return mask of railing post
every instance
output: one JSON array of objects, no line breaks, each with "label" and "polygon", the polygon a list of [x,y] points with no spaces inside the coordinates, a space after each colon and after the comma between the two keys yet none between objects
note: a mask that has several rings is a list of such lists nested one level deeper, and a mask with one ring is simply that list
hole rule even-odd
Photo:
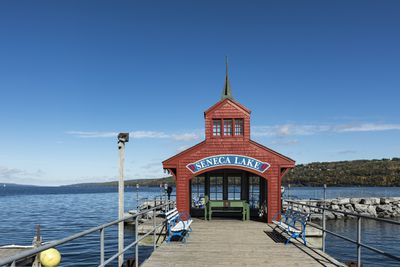
[{"label": "railing post", "polygon": [[153,210],[153,231],[154,229],[153,236],[153,250],[157,249],[156,248],[156,221],[155,210]]},{"label": "railing post", "polygon": [[104,252],[104,236],[105,236],[104,234],[105,228],[102,228],[100,231],[100,264],[104,264],[104,257],[105,259]]},{"label": "railing post", "polygon": [[326,238],[326,216],[325,212],[326,204],[326,190],[327,186],[328,185],[324,184],[324,194],[322,218],[322,249],[324,253],[326,248],[326,242],[325,244]]},{"label": "railing post", "polygon": [[361,267],[361,235],[361,221],[362,217],[357,217],[357,267]]},{"label": "railing post", "polygon": [[140,203],[138,202],[140,201],[139,198],[139,184],[136,184],[136,196],[137,208],[137,212],[139,212]]},{"label": "railing post", "polygon": [[138,216],[136,216],[135,219],[135,241],[137,242],[135,246],[135,266],[138,267],[139,265],[139,253],[138,249],[139,245],[138,238]]}]

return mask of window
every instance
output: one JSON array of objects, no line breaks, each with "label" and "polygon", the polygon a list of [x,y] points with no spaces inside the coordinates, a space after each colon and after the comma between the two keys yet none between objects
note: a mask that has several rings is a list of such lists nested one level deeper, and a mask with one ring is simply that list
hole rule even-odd
[{"label": "window", "polygon": [[260,177],[258,176],[250,176],[249,179],[249,200],[250,208],[254,208],[259,209],[260,207]]},{"label": "window", "polygon": [[223,198],[223,177],[221,176],[210,176],[210,200],[222,200]]},{"label": "window", "polygon": [[241,198],[241,177],[239,176],[228,176],[228,200],[240,200]]},{"label": "window", "polygon": [[214,119],[213,122],[213,136],[220,136],[221,134],[221,120],[219,119]]},{"label": "window", "polygon": [[234,120],[235,124],[235,136],[239,136],[243,135],[243,119],[236,119]]},{"label": "window", "polygon": [[232,119],[224,119],[224,135],[227,136],[231,136],[232,134]]},{"label": "window", "polygon": [[204,208],[204,204],[205,186],[205,180],[204,176],[200,176],[192,178],[191,183],[192,204],[191,206],[194,208]]}]

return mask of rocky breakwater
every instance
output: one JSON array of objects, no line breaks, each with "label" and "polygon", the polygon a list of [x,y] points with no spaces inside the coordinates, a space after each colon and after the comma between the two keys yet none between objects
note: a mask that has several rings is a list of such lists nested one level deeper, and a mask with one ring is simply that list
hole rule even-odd
[{"label": "rocky breakwater", "polygon": [[[400,197],[390,197],[392,198],[385,197],[381,198],[373,197],[368,198],[347,198],[327,199],[325,202],[325,207],[334,211],[328,211],[325,212],[326,218],[329,219],[338,219],[355,217],[336,212],[335,211],[340,211],[350,213],[354,213],[367,216],[382,218],[387,218],[400,217]],[[322,209],[314,208],[303,206],[297,208],[304,212],[310,213],[311,218],[317,219],[321,219]],[[319,201],[303,200],[299,203],[320,207],[324,206],[324,201]]]}]

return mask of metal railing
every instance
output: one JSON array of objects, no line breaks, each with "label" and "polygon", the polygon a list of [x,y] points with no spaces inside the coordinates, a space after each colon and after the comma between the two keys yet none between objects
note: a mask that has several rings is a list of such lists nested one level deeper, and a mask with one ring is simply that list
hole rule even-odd
[{"label": "metal railing", "polygon": [[[362,244],[361,237],[362,229],[361,225],[362,219],[368,219],[400,226],[400,222],[387,219],[380,218],[348,212],[326,208],[326,201],[322,200],[318,201],[319,203],[323,203],[323,206],[319,206],[308,204],[303,203],[296,201],[288,200],[284,200],[294,209],[299,209],[298,205],[299,206],[305,206],[310,208],[310,213],[313,212],[321,215],[322,210],[322,228],[320,225],[313,223],[308,224],[322,231],[322,249],[325,253],[325,240],[326,234],[329,234],[355,244],[357,248],[357,266],[360,267],[361,265],[361,248],[365,248],[374,252],[385,256],[395,260],[400,261],[400,256],[397,256],[363,243]],[[357,241],[350,238],[326,229],[326,210],[335,213],[340,213],[347,216],[352,217],[357,219]]]},{"label": "metal railing", "polygon": [[[151,204],[149,203],[154,203],[154,206],[162,205],[163,204],[167,201],[169,201],[168,198],[169,197],[165,194],[160,194],[162,195],[157,195],[152,198],[150,197],[145,197],[139,198],[136,200],[137,204],[137,209],[138,211],[141,207],[142,209],[145,203]],[[171,194],[170,197],[174,200],[176,196],[175,194]],[[145,209],[147,209],[146,207]]]},{"label": "metal railing", "polygon": [[[39,253],[46,250],[69,242],[96,232],[99,232],[100,236],[100,262],[99,267],[105,266],[126,252],[135,245],[135,263],[137,267],[139,263],[139,242],[151,234],[153,235],[153,249],[156,250],[156,235],[157,229],[164,226],[164,222],[157,225],[156,222],[156,212],[154,211],[165,209],[163,210],[168,210],[171,206],[175,205],[175,201],[168,201],[163,204],[159,205],[131,215],[125,216],[123,219],[117,220],[91,228],[59,240],[53,241],[36,248],[21,252],[17,254],[4,259],[0,260],[0,266],[6,266],[11,264],[11,267],[16,266],[17,262],[26,258],[37,255]],[[109,227],[117,224],[123,221],[132,220],[130,219],[135,219],[135,240],[124,248],[123,251],[116,253],[106,260],[105,259],[105,248],[104,244],[105,240],[105,230]],[[140,238],[138,236],[138,229],[139,223],[138,219],[150,212],[152,213],[153,228],[150,230]]]}]

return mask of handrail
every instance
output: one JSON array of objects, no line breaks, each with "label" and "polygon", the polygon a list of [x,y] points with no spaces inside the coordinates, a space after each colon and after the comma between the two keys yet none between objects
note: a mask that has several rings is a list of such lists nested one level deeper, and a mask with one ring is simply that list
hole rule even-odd
[{"label": "handrail", "polygon": [[[318,206],[312,205],[291,200],[284,200],[293,206],[293,204],[298,205],[305,206],[310,208],[314,208],[318,210],[322,210],[322,227],[319,225],[311,222],[308,224],[320,230],[324,233],[327,233],[347,241],[357,245],[357,266],[361,266],[361,249],[362,247],[395,260],[400,261],[400,256],[397,256],[361,242],[361,218],[374,220],[376,221],[383,222],[395,225],[400,225],[400,222],[381,218],[377,218],[370,216],[337,210],[332,210],[334,209]],[[329,230],[325,229],[325,211],[327,211],[344,214],[350,216],[357,217],[357,240],[354,240],[348,237],[339,234]],[[320,201],[325,205],[327,202],[323,200]],[[310,210],[310,212],[318,213],[314,210],[314,211]],[[326,238],[323,234],[323,239]],[[323,240],[324,244],[325,240]]]},{"label": "handrail", "polygon": [[[124,218],[100,225],[78,233],[72,235],[59,240],[52,241],[46,244],[39,247],[24,251],[17,254],[4,259],[0,260],[0,266],[4,266],[8,264],[14,264],[18,261],[25,258],[35,255],[43,251],[66,243],[93,233],[99,231],[101,236],[101,253],[100,266],[104,266],[110,262],[121,254],[126,252],[127,248],[126,247],[122,253],[118,253],[112,256],[112,260],[108,259],[107,261],[104,261],[104,241],[104,230],[108,227],[115,225],[123,221],[129,220],[135,218],[135,226],[136,224],[135,232],[137,232],[138,227],[138,217],[142,216],[152,211],[164,208],[169,206],[175,202],[173,201],[167,201],[166,203],[159,205],[131,215],[124,216]],[[129,245],[129,249],[130,248],[135,245],[137,246],[140,241],[146,237],[151,233],[155,235],[156,231],[162,224],[157,225],[153,224],[154,225],[153,229],[145,234],[143,238],[137,239]],[[138,255],[134,255],[136,256],[136,264],[138,264]],[[153,211],[153,220],[155,220],[155,216]]]}]

